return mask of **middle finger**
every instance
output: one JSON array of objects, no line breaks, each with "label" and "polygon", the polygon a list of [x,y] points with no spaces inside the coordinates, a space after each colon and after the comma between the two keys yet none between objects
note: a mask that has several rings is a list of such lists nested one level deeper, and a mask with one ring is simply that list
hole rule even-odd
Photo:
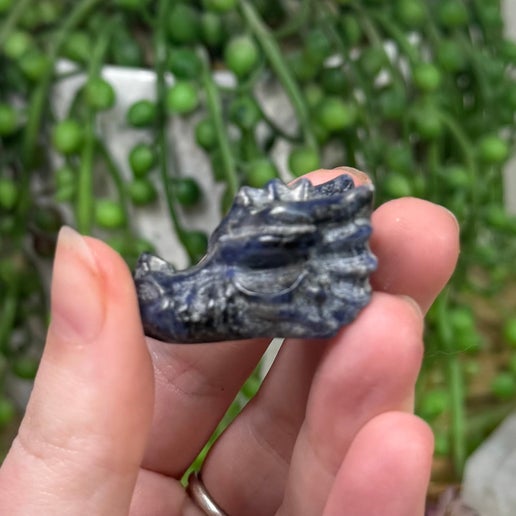
[{"label": "middle finger", "polygon": [[[148,469],[176,477],[180,477],[207,440],[244,381],[252,371],[270,342],[262,339],[249,341],[190,346],[168,345],[150,339],[150,348],[156,374],[156,396],[153,427],[143,466]],[[426,309],[451,273],[457,256],[457,224],[446,210],[426,202],[413,199],[401,199],[380,207],[373,215],[374,229],[372,245],[380,265],[373,279],[376,289],[411,295]],[[286,379],[289,385],[297,385],[294,394],[295,403],[283,392],[284,405],[292,412],[291,421],[295,421],[302,414],[311,377],[318,361],[317,347],[305,344],[298,345],[295,353],[285,353],[285,363],[301,361],[304,367],[290,367],[289,371],[295,370],[294,377],[284,371],[282,379],[296,378],[295,382]],[[313,173],[311,179],[315,182],[324,182],[346,170]],[[408,272],[405,276],[398,274],[399,270]],[[393,249],[396,249],[396,259],[392,259]]]},{"label": "middle finger", "polygon": [[[258,395],[213,448],[203,468],[203,476],[209,490],[221,504],[226,501],[237,514],[271,514],[281,501],[286,476],[294,443],[305,412],[306,402],[313,374],[327,346],[321,342],[289,342],[283,349]],[[446,210],[427,202],[414,199],[402,199],[380,207],[374,214],[374,251],[379,259],[380,267],[373,281],[377,289],[413,297],[426,310],[453,272],[458,252],[458,234],[455,220]],[[408,375],[403,394],[410,399],[413,375]],[[392,250],[396,250],[396,260],[391,259]],[[417,372],[418,359],[413,362]],[[400,408],[398,396],[395,408]],[[397,271],[405,271],[406,275],[400,275]]]}]

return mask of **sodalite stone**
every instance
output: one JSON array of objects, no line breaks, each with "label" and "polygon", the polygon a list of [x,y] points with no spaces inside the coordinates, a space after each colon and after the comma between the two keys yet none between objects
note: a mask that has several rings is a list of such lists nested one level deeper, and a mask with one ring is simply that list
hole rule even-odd
[{"label": "sodalite stone", "polygon": [[210,237],[207,254],[195,267],[179,272],[163,259],[149,254],[140,256],[135,272],[135,282],[144,329],[147,335],[167,342],[194,343],[262,337],[285,337],[320,338],[333,336],[341,326],[351,322],[370,300],[371,292],[369,277],[377,263],[368,246],[371,229],[370,219],[373,200],[373,186],[369,185],[355,187],[350,176],[342,175],[322,185],[314,186],[306,179],[300,179],[290,187],[275,179],[262,189],[244,187],[240,189],[229,212]]}]

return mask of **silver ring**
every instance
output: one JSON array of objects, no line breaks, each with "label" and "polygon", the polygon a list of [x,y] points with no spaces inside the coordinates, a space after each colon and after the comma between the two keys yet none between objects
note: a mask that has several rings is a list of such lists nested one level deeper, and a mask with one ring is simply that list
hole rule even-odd
[{"label": "silver ring", "polygon": [[194,503],[201,509],[202,509],[207,516],[228,516],[216,503],[211,497],[201,479],[201,474],[196,472],[192,472],[189,477],[186,492]]}]

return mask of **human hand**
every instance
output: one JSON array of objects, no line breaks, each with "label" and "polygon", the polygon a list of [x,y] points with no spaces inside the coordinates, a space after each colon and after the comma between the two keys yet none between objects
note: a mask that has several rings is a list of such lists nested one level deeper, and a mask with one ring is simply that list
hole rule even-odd
[{"label": "human hand", "polygon": [[[423,513],[432,455],[432,434],[426,425],[412,414],[414,387],[422,355],[422,316],[451,275],[458,255],[458,228],[454,218],[448,211],[425,201],[407,198],[384,204],[374,212],[372,246],[380,265],[372,280],[376,293],[356,321],[330,340],[292,340],[285,342],[260,391],[213,447],[203,466],[203,480],[212,498],[230,515],[353,515],[412,516]],[[56,254],[52,290],[52,320],[32,395],[15,441],[0,470],[0,515],[122,515],[145,516],[202,515],[178,481],[201,449],[268,345],[265,340],[187,346],[163,344],[143,336],[132,279],[122,259],[104,244],[65,229],[61,232]],[[324,182],[349,169],[310,173],[311,181]],[[364,175],[354,174],[359,183]]]}]

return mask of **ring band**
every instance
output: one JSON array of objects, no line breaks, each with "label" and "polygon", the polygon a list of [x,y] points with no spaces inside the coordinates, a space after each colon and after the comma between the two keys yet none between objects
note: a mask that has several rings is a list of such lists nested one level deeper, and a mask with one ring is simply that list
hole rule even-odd
[{"label": "ring band", "polygon": [[194,503],[201,509],[202,509],[207,516],[228,516],[216,503],[211,497],[201,479],[201,474],[196,472],[192,472],[189,477],[186,492]]}]

